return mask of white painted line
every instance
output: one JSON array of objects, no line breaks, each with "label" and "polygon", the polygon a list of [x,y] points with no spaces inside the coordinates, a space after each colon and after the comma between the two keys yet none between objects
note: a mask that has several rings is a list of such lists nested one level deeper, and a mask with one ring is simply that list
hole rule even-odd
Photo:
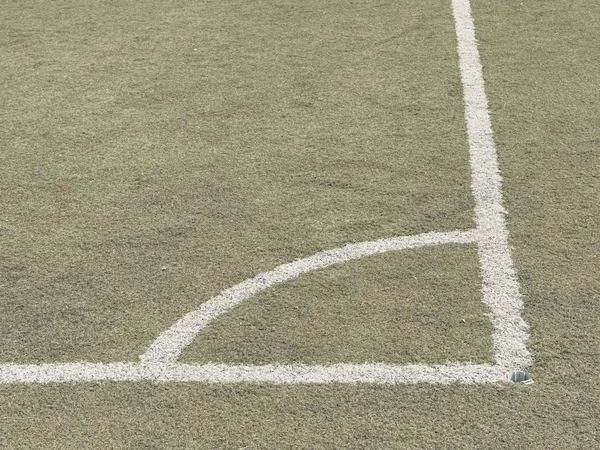
[{"label": "white painted line", "polygon": [[146,372],[140,363],[98,363],[81,362],[75,363],[35,364],[0,364],[0,384],[17,383],[54,383],[77,382],[106,381],[137,381],[148,380],[151,372]]},{"label": "white painted line", "polygon": [[497,366],[483,364],[479,365],[471,364],[422,365],[418,364],[410,365],[375,364],[335,364],[326,366],[320,365],[267,365],[263,366],[231,365],[205,365],[201,366],[187,365],[179,365],[167,374],[167,381],[174,377],[174,381],[187,380],[219,382],[262,382],[279,384],[286,383],[364,383],[387,384],[410,383],[439,383],[443,384],[456,383],[470,384],[474,383],[506,381],[505,373]]},{"label": "white painted line", "polygon": [[502,202],[501,179],[485,91],[483,75],[476,39],[469,0],[452,0],[458,45],[459,59],[465,106],[465,116],[468,134],[472,175],[472,191],[474,196],[477,228],[480,234],[479,253],[483,279],[483,300],[490,308],[492,316],[494,351],[497,364],[509,368],[529,366],[532,362],[531,355],[526,346],[528,335],[528,326],[520,315],[523,305],[508,243],[508,231],[505,224],[505,213]]},{"label": "white painted line", "polygon": [[419,235],[398,237],[376,241],[348,244],[344,247],[320,252],[309,257],[279,266],[273,270],[258,275],[226,290],[201,305],[198,309],[187,314],[170,328],[161,334],[141,357],[142,362],[162,364],[176,361],[183,349],[192,342],[197,334],[219,316],[237,305],[244,300],[271,286],[288,281],[308,272],[372,255],[396,250],[451,243],[472,243],[476,241],[476,234],[472,231],[456,231],[441,233],[428,233]]},{"label": "white painted line", "polygon": [[405,365],[381,364],[356,364],[306,365],[297,364],[281,365],[274,364],[261,366],[216,364],[194,365],[185,364],[147,365],[140,363],[64,363],[58,364],[24,365],[0,365],[0,384],[15,383],[63,383],[117,381],[189,382],[232,383],[247,382],[280,384],[289,383],[366,383],[387,384],[410,383],[458,383],[469,384],[487,382],[507,382],[506,376],[501,367],[487,364]]},{"label": "white painted line", "polygon": [[[502,201],[501,180],[491,126],[481,66],[470,8],[469,0],[452,0],[464,97],[476,222],[476,230],[426,233],[347,245],[341,248],[326,251],[283,265],[233,286],[186,315],[158,337],[141,357],[140,363],[75,363],[28,365],[0,364],[0,384],[19,382],[42,383],[59,382],[134,381],[196,381],[226,383],[243,382],[296,383],[466,383],[507,382],[504,374],[509,369],[524,368],[533,362],[527,347],[528,327],[520,315],[523,305],[510,251]],[[181,364],[176,361],[184,348],[191,343],[197,334],[211,322],[244,300],[271,286],[291,280],[311,271],[384,252],[451,243],[463,244],[477,243],[482,273],[483,300],[489,307],[492,320],[495,364],[450,363],[442,365],[339,364],[327,365],[266,365],[262,366],[210,364],[200,365]]]}]

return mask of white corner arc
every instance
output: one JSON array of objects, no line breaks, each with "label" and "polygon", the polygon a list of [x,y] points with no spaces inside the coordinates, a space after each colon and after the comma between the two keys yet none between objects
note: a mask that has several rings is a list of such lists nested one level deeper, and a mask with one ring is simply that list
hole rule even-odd
[{"label": "white corner arc", "polygon": [[270,271],[259,274],[228,289],[204,303],[197,309],[187,314],[159,336],[141,357],[142,362],[148,364],[167,364],[175,362],[184,348],[191,343],[197,334],[215,319],[248,298],[269,287],[289,281],[311,271],[381,253],[397,250],[442,244],[457,243],[463,244],[477,242],[473,229],[468,231],[436,232],[410,236],[405,236],[388,239],[349,244],[343,247],[319,252],[311,256],[281,265]]}]

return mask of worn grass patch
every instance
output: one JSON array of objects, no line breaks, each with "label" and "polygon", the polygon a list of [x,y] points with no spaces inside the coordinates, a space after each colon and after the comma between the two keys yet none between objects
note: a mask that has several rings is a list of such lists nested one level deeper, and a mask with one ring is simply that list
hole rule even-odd
[{"label": "worn grass patch", "polygon": [[231,312],[219,318],[197,336],[193,344],[184,351],[182,360],[188,362],[212,362],[253,364],[286,363],[327,364],[342,362],[441,363],[453,361],[492,362],[491,324],[481,299],[481,285],[476,248],[455,245],[387,253],[312,272],[286,284],[271,288],[245,301]]}]

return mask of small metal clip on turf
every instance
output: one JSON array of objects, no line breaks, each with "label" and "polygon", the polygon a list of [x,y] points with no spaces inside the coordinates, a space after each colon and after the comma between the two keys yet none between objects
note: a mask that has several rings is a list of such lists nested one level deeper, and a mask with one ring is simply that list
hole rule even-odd
[{"label": "small metal clip on turf", "polygon": [[508,372],[507,371],[506,376],[509,381],[518,383],[527,384],[532,384],[533,380],[530,373],[520,370],[512,370]]}]

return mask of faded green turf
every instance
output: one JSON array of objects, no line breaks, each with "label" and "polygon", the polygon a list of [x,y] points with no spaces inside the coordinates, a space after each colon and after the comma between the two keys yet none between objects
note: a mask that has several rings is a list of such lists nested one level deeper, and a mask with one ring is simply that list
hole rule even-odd
[{"label": "faded green turf", "polygon": [[28,362],[135,360],[161,332],[183,315],[227,287],[286,262],[347,243],[422,232],[472,228],[472,204],[453,23],[446,4],[416,1],[405,4],[341,4],[337,1],[287,2],[126,2],[102,3],[65,0],[28,7],[14,3],[2,9],[1,71],[3,75],[0,164],[3,288],[0,361]]},{"label": "faded green turf", "polygon": [[391,252],[312,272],[293,281],[269,289],[246,301],[229,313],[220,317],[209,327],[201,332],[192,345],[185,350],[181,360],[188,362],[212,362],[253,364],[290,363],[325,364],[345,362],[444,363],[450,361],[493,362],[492,327],[481,299],[481,281],[476,248],[472,246],[447,245],[438,247]]},{"label": "faded green turf", "polygon": [[[285,248],[283,236],[299,229],[284,223],[268,232],[280,240],[241,240],[253,235],[245,218],[244,188],[224,190],[187,175],[198,169],[188,163],[198,140],[188,132],[199,121],[197,111],[184,115],[177,102],[187,102],[186,79],[172,71],[183,52],[192,53],[194,36],[217,32],[234,42],[249,41],[235,34],[241,23],[251,24],[261,2],[193,3],[241,18],[237,22],[182,9],[185,2],[139,3],[128,16],[112,2],[74,2],[57,17],[66,2],[6,3],[0,10],[0,78],[2,82],[0,139],[1,229],[0,333],[2,360],[65,360],[84,353],[100,359],[133,356],[169,321],[221,289],[280,262],[349,235],[330,227],[324,242],[308,226]],[[535,355],[534,385],[438,386],[299,386],[114,383],[61,385],[13,385],[0,387],[0,447],[67,449],[96,448],[307,449],[507,449],[597,449],[600,411],[598,364],[600,360],[600,283],[597,276],[600,233],[598,228],[600,80],[600,3],[594,0],[472,0],[501,167],[514,257],[525,298],[525,318],[533,329],[529,344]],[[338,40],[346,29],[366,53],[377,34],[391,36],[400,31],[378,25],[412,19],[420,24],[407,39],[389,45],[394,51],[416,38],[443,36],[443,46],[417,46],[418,61],[440,64],[439,51],[449,52],[454,45],[449,1],[438,0],[408,10],[408,1],[355,3],[364,26],[362,34],[344,27],[342,1],[323,12],[323,2],[270,2],[276,23],[291,34],[299,13],[308,14],[307,29],[292,48],[310,41],[316,28],[338,27]],[[80,95],[85,85],[61,74],[72,69],[95,88],[104,80],[111,90],[122,76],[138,81],[114,97],[140,101],[138,110],[110,106],[111,117]],[[459,218],[467,199],[446,217],[417,210],[410,225],[402,214],[373,228],[373,234],[415,232],[434,226],[471,226]],[[444,174],[456,166],[439,161],[420,173],[423,187],[444,191]],[[198,211],[222,220],[203,232],[228,244],[215,248],[195,235],[204,222],[187,222],[185,209],[197,220]],[[232,149],[229,157],[208,159],[214,179],[231,177],[239,167]],[[239,89],[229,90],[230,99],[255,104],[241,77]],[[397,60],[389,77],[401,84],[404,60]],[[220,131],[224,121],[213,123],[214,138],[231,139],[231,130]],[[394,197],[393,207],[411,204],[406,189]],[[407,165],[407,186],[415,184],[417,163]],[[152,86],[167,86],[168,79],[174,83],[163,97]],[[253,252],[256,242],[269,242],[263,253]],[[318,55],[320,40],[313,39],[310,54]],[[456,80],[456,68],[449,68],[445,80]],[[371,126],[382,127],[382,116],[373,116]],[[435,117],[424,108],[423,126]],[[289,205],[303,201],[300,195],[287,198]],[[180,197],[185,185],[196,196]],[[310,222],[314,210],[296,218]],[[204,193],[198,186],[213,186],[211,195]],[[372,65],[382,56],[372,49]],[[390,104],[390,114],[398,114],[399,106]],[[126,349],[120,347],[124,341],[138,343]],[[88,209],[71,206],[76,198]],[[80,128],[91,134],[89,138],[75,132]],[[131,53],[143,59],[137,67]],[[274,164],[275,174],[287,163]],[[370,229],[354,236],[361,240]],[[264,210],[251,217],[264,218]]]}]

